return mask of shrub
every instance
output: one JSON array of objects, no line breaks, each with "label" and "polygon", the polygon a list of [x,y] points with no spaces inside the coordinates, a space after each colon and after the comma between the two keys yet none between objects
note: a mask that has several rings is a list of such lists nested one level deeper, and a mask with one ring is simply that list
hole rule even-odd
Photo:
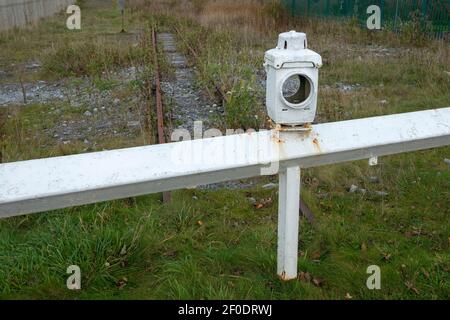
[{"label": "shrub", "polygon": [[289,16],[288,12],[281,2],[282,1],[276,0],[270,0],[265,2],[263,8],[263,12],[265,15],[270,17],[278,21],[288,17]]},{"label": "shrub", "polygon": [[79,76],[92,75],[97,76],[103,73],[107,73],[116,68],[132,65],[135,60],[140,60],[143,56],[143,50],[136,48],[121,48],[96,44],[88,44],[67,45],[61,46],[44,58],[44,68],[45,72],[58,77]]},{"label": "shrub", "polygon": [[260,129],[262,120],[261,111],[259,107],[259,101],[253,84],[245,81],[240,81],[229,93],[229,99],[225,106],[225,119],[227,128],[238,129]]},{"label": "shrub", "polygon": [[427,33],[432,30],[431,22],[426,20],[418,10],[410,13],[410,21],[402,22],[400,25],[400,40],[404,43],[413,45],[418,46],[423,46],[427,44],[429,39]]}]

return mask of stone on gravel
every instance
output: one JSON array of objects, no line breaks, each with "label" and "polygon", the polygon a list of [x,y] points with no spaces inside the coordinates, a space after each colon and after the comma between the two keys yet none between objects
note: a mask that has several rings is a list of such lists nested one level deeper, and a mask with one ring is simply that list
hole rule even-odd
[{"label": "stone on gravel", "polygon": [[84,114],[84,116],[88,117],[92,116],[92,113],[90,111],[86,111]]},{"label": "stone on gravel", "polygon": [[278,184],[272,183],[268,183],[270,184],[267,184],[261,187],[264,189],[273,189],[278,187]]},{"label": "stone on gravel", "polygon": [[9,77],[10,75],[9,73],[3,70],[0,70],[0,79],[5,79]]},{"label": "stone on gravel", "polygon": [[371,176],[369,179],[370,182],[373,183],[379,183],[380,181],[380,179],[379,178],[375,176]]},{"label": "stone on gravel", "polygon": [[367,192],[367,190],[359,187],[355,185],[352,185],[349,190],[350,193],[355,193],[357,192],[362,194],[366,194]]},{"label": "stone on gravel", "polygon": [[138,127],[140,126],[140,122],[138,121],[128,121],[127,124],[128,127]]},{"label": "stone on gravel", "polygon": [[359,89],[361,86],[361,85],[357,83],[358,84],[346,84],[337,82],[336,85],[340,91],[345,92],[352,92]]},{"label": "stone on gravel", "polygon": [[30,70],[40,68],[41,66],[41,64],[37,63],[29,63],[31,64],[27,64],[25,67]]}]

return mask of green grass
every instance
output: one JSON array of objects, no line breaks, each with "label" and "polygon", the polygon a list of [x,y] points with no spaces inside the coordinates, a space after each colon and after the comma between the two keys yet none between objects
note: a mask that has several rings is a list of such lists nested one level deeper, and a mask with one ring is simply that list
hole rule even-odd
[{"label": "green grass", "polygon": [[[314,227],[301,218],[299,264],[300,278],[291,282],[281,282],[276,275],[277,191],[257,188],[242,191],[222,190],[218,191],[184,190],[174,192],[172,204],[162,205],[159,194],[0,220],[0,298],[7,299],[310,299],[369,299],[448,299],[450,290],[450,220],[450,169],[443,159],[450,158],[450,148],[432,150],[380,158],[380,166],[370,168],[366,161],[302,170],[302,196],[314,212],[316,219]],[[310,45],[324,56],[325,65],[322,69],[318,121],[323,122],[449,106],[449,80],[444,72],[448,63],[448,47],[431,42],[426,49],[409,47],[385,34],[370,35],[331,23],[308,21],[290,22],[294,25],[278,25],[269,31],[258,26],[254,32],[239,33],[235,31],[242,26],[205,26],[184,17],[177,19],[143,11],[129,20],[137,26],[157,24],[160,30],[170,30],[175,23],[185,32],[185,42],[179,42],[180,48],[188,54],[187,43],[197,49],[202,59],[196,62],[199,89],[213,90],[212,84],[218,82],[231,97],[221,126],[242,127],[263,126],[254,116],[264,119],[263,94],[255,83],[257,70],[261,69],[264,50],[275,46],[277,32],[295,28],[308,32]],[[0,149],[4,162],[84,152],[83,144],[59,145],[43,133],[63,119],[78,119],[82,111],[58,105],[64,112],[60,115],[48,115],[49,105],[35,105],[24,109],[0,110]],[[40,54],[42,50],[51,56],[73,36],[57,27],[61,23],[56,16],[54,22],[43,22],[40,31],[46,42],[35,41],[24,33],[0,35],[0,41],[19,63]],[[96,45],[97,34],[118,26],[119,21],[116,12],[86,8],[87,22],[83,40],[72,45],[78,46],[84,42]],[[128,60],[97,62],[113,58],[94,53],[94,68],[86,68],[97,90],[112,90],[116,84],[107,77],[98,77],[106,63],[108,69],[128,64]],[[371,265],[380,265],[382,273],[382,290],[372,292],[366,288],[366,268]],[[82,290],[75,293],[66,289],[66,269],[71,265],[81,266]],[[375,58],[368,48],[369,44],[382,45],[384,41],[400,53]],[[97,143],[97,149],[136,145],[137,141],[120,141],[106,137]],[[115,93],[122,96],[146,89],[144,78],[130,82],[129,91]],[[333,86],[338,82],[362,85],[357,91],[342,92]],[[259,201],[270,198],[273,202],[259,210],[249,202],[250,196]],[[91,60],[69,54],[69,67],[79,62],[89,66]],[[352,183],[368,190],[366,194],[352,194],[347,191]],[[55,50],[50,48],[50,38],[59,38]],[[58,77],[71,68],[63,68],[55,73]],[[377,196],[376,191],[386,191],[388,196]],[[380,178],[378,183],[370,182],[372,175]],[[62,60],[55,58],[54,65],[62,65]],[[276,179],[268,176],[259,184]],[[165,74],[170,68],[161,62]],[[337,48],[336,36],[343,43]]]}]

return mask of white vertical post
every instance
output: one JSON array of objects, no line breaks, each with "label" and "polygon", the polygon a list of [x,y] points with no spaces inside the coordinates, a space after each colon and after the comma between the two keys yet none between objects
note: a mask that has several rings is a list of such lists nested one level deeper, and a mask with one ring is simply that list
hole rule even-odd
[{"label": "white vertical post", "polygon": [[291,280],[297,278],[298,246],[299,218],[300,186],[300,167],[289,167],[281,171],[279,175],[279,200],[278,233],[278,245],[277,270],[278,274],[282,280]]}]

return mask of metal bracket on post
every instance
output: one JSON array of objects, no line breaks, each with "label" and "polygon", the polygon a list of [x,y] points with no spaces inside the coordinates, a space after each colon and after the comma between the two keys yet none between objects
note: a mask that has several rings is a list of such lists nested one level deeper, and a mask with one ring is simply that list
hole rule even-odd
[{"label": "metal bracket on post", "polygon": [[297,278],[298,244],[299,220],[300,186],[301,181],[300,176],[300,167],[290,167],[282,169],[279,175],[279,195],[278,240],[277,272],[281,279],[286,281]]}]

